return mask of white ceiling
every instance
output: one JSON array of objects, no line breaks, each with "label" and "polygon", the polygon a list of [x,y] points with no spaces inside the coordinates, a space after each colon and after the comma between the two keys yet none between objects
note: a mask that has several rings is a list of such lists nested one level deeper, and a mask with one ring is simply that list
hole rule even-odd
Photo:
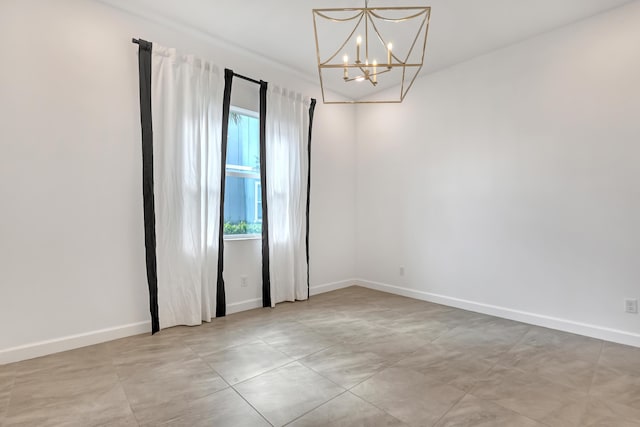
[{"label": "white ceiling", "polygon": [[[318,75],[312,17],[312,8],[353,7],[364,7],[364,0],[123,0],[102,0],[122,9],[148,13],[195,29],[255,53],[271,59],[316,79]],[[370,0],[369,6],[432,6],[425,63],[420,75],[426,74],[530,37],[627,3],[634,0]],[[330,86],[337,91],[349,95],[340,89],[346,86],[341,82]]]}]

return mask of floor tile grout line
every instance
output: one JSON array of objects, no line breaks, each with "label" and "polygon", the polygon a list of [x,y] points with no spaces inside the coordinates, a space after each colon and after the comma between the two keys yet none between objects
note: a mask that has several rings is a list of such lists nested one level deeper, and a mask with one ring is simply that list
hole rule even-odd
[{"label": "floor tile grout line", "polygon": [[[603,352],[604,351],[605,343],[604,341],[601,341],[601,344],[598,356],[596,361],[594,365],[594,369],[591,378],[587,392],[587,403],[592,397],[592,389],[595,379],[595,378],[600,366]],[[586,410],[584,415],[583,413],[583,419],[585,415],[586,417]]]},{"label": "floor tile grout line", "polygon": [[204,353],[200,353],[193,349],[190,344],[186,343],[185,344],[189,349],[197,355],[202,358],[211,356],[217,353],[238,347],[248,345],[260,341],[266,344],[263,340],[259,338],[253,339],[248,341],[235,344],[227,346],[211,352]]},{"label": "floor tile grout line", "polygon": [[231,385],[230,388],[242,399],[255,411],[260,415],[260,417],[264,419],[269,425],[273,427],[275,425],[269,421],[264,414],[263,414],[246,399],[234,386],[235,385]]},{"label": "floor tile grout line", "polygon": [[548,427],[553,427],[542,420],[535,419],[517,410],[505,406],[499,402],[493,401],[489,401],[481,397],[476,396],[473,392],[475,388],[466,393],[479,400],[487,401],[506,410],[514,413],[518,415],[532,420],[537,423],[542,424]]},{"label": "floor tile grout line", "polygon": [[[580,389],[574,386],[541,376],[523,368],[511,366],[504,366],[510,370],[514,370],[526,374],[534,375],[544,380],[556,385],[572,389],[577,391]],[[492,370],[498,366],[505,356],[511,353],[512,350],[522,343],[530,331],[534,330],[534,326],[529,326],[527,332],[508,350],[499,358],[497,359],[495,364],[489,369]],[[603,349],[605,342],[599,339],[600,345],[596,362],[593,362],[593,370],[589,386],[588,385],[586,396],[589,397],[591,388]],[[552,353],[554,351],[548,351]]]},{"label": "floor tile grout line", "polygon": [[133,408],[131,400],[122,381],[122,379],[119,372],[114,359],[114,356],[109,347],[107,347],[109,352],[111,353],[109,356],[110,361],[113,370],[116,375],[117,380],[119,385],[122,390],[132,415],[133,415],[135,421],[138,426],[141,425],[137,415]]},{"label": "floor tile grout line", "polygon": [[[491,364],[489,368],[483,371],[481,375],[485,375],[490,372],[494,370],[498,365],[500,361],[505,355],[510,353],[525,337],[531,329],[529,326],[527,329],[518,340],[515,341],[513,345],[506,350]],[[437,426],[437,423],[440,422],[445,415],[450,412],[453,407],[459,403],[462,399],[468,395],[479,398],[472,393],[476,389],[479,378],[475,378],[472,385],[466,390],[464,395],[456,402],[454,406],[451,406],[447,411],[433,426]],[[517,415],[526,416],[518,412],[512,410],[501,405],[496,402],[491,402],[507,410],[519,414]],[[480,398],[478,399],[485,400]]]},{"label": "floor tile grout line", "polygon": [[[501,357],[496,359],[496,362],[485,372],[489,372],[494,370],[499,364],[503,357],[508,354],[522,342],[530,331],[533,330],[533,326],[530,326],[520,339],[501,355]],[[491,402],[494,404],[519,415],[526,418],[531,419],[538,423],[543,424],[550,427],[547,423],[540,420],[536,420],[518,411],[509,408],[503,405],[498,402]],[[522,373],[529,374],[539,377],[540,376],[531,373],[524,370],[510,367],[507,367],[508,370],[514,370]],[[477,384],[476,383],[467,393],[478,399],[486,400],[474,395],[473,393],[476,388]],[[555,382],[549,381],[554,384],[556,384]],[[540,378],[544,380],[541,376]]]},{"label": "floor tile grout line", "polygon": [[283,427],[285,427],[291,424],[322,406],[327,404],[343,395],[348,394],[369,404],[382,412],[387,415],[405,424],[405,423],[378,406],[368,401],[362,397],[353,393],[352,393],[350,389],[345,389],[341,386],[344,390],[342,392],[301,415],[286,423]]},{"label": "floor tile grout line", "polygon": [[[0,421],[5,421],[8,419],[9,411],[11,407],[11,401],[13,397],[14,390],[16,382],[17,372],[18,371],[14,369],[12,373],[11,384],[9,388],[7,401],[4,409],[4,413],[3,417]],[[4,424],[0,423],[0,427]]]},{"label": "floor tile grout line", "polygon": [[437,427],[438,423],[456,406],[470,393],[467,391],[448,408],[433,424],[434,427]]},{"label": "floor tile grout line", "polygon": [[[255,340],[231,346],[229,346],[217,351],[203,355],[200,354],[191,349],[198,357],[212,369],[228,384],[232,387],[240,384],[267,373],[283,367],[294,362],[298,362],[302,359],[311,355],[325,350],[337,344],[319,350],[309,355],[298,358],[297,359],[279,350],[261,338],[256,338]],[[259,341],[275,351],[277,351],[290,360],[283,364],[282,364],[238,382],[233,384],[229,382],[218,372],[215,369],[210,363],[205,360],[205,358],[219,352],[244,345],[248,345]]]},{"label": "floor tile grout line", "polygon": [[[216,394],[221,393],[228,390],[232,390],[237,393],[237,392],[230,384],[226,387],[215,391],[199,397],[196,399],[192,399],[195,400],[199,400],[207,398]],[[163,424],[172,421],[176,420],[186,415],[188,413],[186,412],[182,412],[166,420],[162,421]],[[257,409],[256,412],[258,412]]]},{"label": "floor tile grout line", "polygon": [[348,391],[348,388],[341,385],[337,383],[322,373],[313,368],[312,367],[305,364],[301,361],[297,362],[299,363],[306,368],[312,371],[323,378],[329,381],[333,384],[337,386],[346,391]]},{"label": "floor tile grout line", "polygon": [[236,386],[251,380],[258,377],[262,375],[276,370],[295,362],[296,361],[288,361],[283,364],[276,366],[245,379],[242,380],[235,383],[229,381],[221,374],[208,362],[203,358],[201,357],[204,363],[211,369],[230,387],[234,388]]},{"label": "floor tile grout line", "polygon": [[498,402],[492,401],[475,395],[471,389],[465,396],[468,395],[476,399],[492,404],[501,408],[509,412],[516,414],[521,417],[525,418],[539,424],[549,427],[553,427],[546,422],[532,418],[532,417],[521,413],[513,409],[507,407],[503,405]]},{"label": "floor tile grout line", "polygon": [[[284,367],[291,364],[296,362],[301,363],[300,360],[303,358],[295,359],[280,351],[274,348],[266,342],[262,342],[274,350],[279,352],[289,359],[288,361],[280,365],[270,368],[267,370],[259,373],[236,383],[229,383],[230,386],[238,385],[251,380],[257,377]],[[325,349],[317,351],[319,352],[327,349]],[[212,369],[211,365],[209,365]]]},{"label": "floor tile grout line", "polygon": [[300,361],[309,357],[317,355],[317,354],[337,346],[342,344],[340,343],[336,343],[329,346],[301,357],[294,360],[296,361]]},{"label": "floor tile grout line", "polygon": [[342,389],[344,390],[337,395],[323,402],[309,410],[289,421],[284,424],[283,427],[285,427],[291,424],[310,413],[322,406],[331,402],[332,401],[348,392],[348,390],[344,389]]},{"label": "floor tile grout line", "polygon": [[350,390],[347,390],[348,393],[357,398],[360,399],[376,408],[381,411],[385,414],[399,421],[404,424],[408,424],[403,421],[397,417],[391,414],[382,408],[375,404],[370,402],[363,397],[359,395],[358,395]]},{"label": "floor tile grout line", "polygon": [[524,340],[526,336],[532,329],[533,328],[529,327],[527,329],[519,339],[511,346],[500,355],[491,366],[491,367],[484,372],[489,372],[495,369],[500,363],[505,356],[511,353],[511,351],[515,348]]},{"label": "floor tile grout line", "polygon": [[138,426],[142,425],[141,424],[141,421],[139,419],[137,414],[132,405],[131,400],[128,393],[127,393],[126,389],[122,383],[122,379],[118,376],[118,383],[121,388],[122,389],[126,399],[131,412]]},{"label": "floor tile grout line", "polygon": [[248,378],[242,380],[235,383],[232,383],[228,381],[226,382],[232,387],[245,383],[265,374],[270,373],[284,367],[296,362],[297,361],[291,360],[288,361],[282,364],[272,367],[267,370],[263,371]]},{"label": "floor tile grout line", "polygon": [[[323,373],[306,364],[300,359],[299,362],[300,363],[307,368],[315,372],[319,375],[328,380],[347,391],[349,391],[381,372],[385,370],[394,366],[398,363],[404,359],[388,364],[384,363],[380,370],[372,373],[365,378],[353,385],[346,387],[342,385],[337,383]],[[384,357],[376,353],[372,352],[367,352],[375,355],[379,357],[384,361]],[[419,348],[425,348],[428,344],[426,345]],[[345,345],[343,344],[335,344],[338,345]]]},{"label": "floor tile grout line", "polygon": [[[202,399],[212,395],[230,388],[230,384],[212,367],[197,353],[190,348],[188,344],[181,339],[179,348],[184,348],[191,351],[193,357],[199,360],[221,379],[227,386],[222,389],[216,390],[199,397],[196,400]],[[115,364],[112,355],[111,357],[111,362],[114,368],[114,371],[118,379],[118,381],[125,395],[129,406],[138,426],[142,425],[135,410],[132,405],[131,400],[125,386],[122,382],[123,380]],[[170,421],[178,418],[184,415],[184,413],[177,414],[165,421]]]},{"label": "floor tile grout line", "polygon": [[[257,377],[268,373],[284,367],[294,363],[298,363],[307,369],[315,373],[333,384],[343,390],[339,394],[319,404],[298,417],[288,422],[285,425],[289,424],[293,422],[297,419],[305,415],[323,405],[329,402],[339,396],[351,390],[337,383],[320,372],[319,372],[306,364],[301,360],[305,358],[299,358],[301,359],[294,360],[284,365],[275,368],[257,375],[251,378],[242,381],[232,385],[231,386],[238,394],[258,412],[266,419],[266,418],[257,408],[253,407],[235,387],[236,386],[251,380]],[[326,348],[315,353],[318,353],[327,349]],[[333,346],[339,345],[338,343]],[[370,376],[376,375],[375,373]]]},{"label": "floor tile grout line", "polygon": [[354,396],[360,399],[376,408],[386,414],[396,419],[405,424],[409,424],[391,414],[381,407],[365,398],[365,397],[358,394],[354,392],[350,389],[346,391],[350,393]]},{"label": "floor tile grout line", "polygon": [[[227,388],[232,386],[217,370],[202,357],[198,356],[199,359],[210,369],[226,384],[227,384]],[[209,395],[216,393],[217,391],[210,394]],[[217,390],[220,391],[222,390]]]},{"label": "floor tile grout line", "polygon": [[595,375],[597,368],[601,365],[602,359],[602,357],[606,343],[603,341],[601,341],[601,345],[599,351],[598,356],[595,362],[595,366],[594,373],[592,377],[591,382],[589,386],[589,393],[591,390],[591,388],[595,379]]},{"label": "floor tile grout line", "polygon": [[419,347],[419,348],[412,352],[408,355],[397,360],[389,365],[388,368],[395,367],[403,361],[418,354],[421,351],[428,347],[432,346],[432,342],[427,344]]}]

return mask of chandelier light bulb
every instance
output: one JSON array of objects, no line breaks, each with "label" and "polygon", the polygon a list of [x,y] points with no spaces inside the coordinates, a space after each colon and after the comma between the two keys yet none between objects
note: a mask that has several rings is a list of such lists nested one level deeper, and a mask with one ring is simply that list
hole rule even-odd
[{"label": "chandelier light bulb", "polygon": [[372,66],[373,64],[373,78],[372,82],[375,84],[377,84],[377,62],[378,61],[374,60]]},{"label": "chandelier light bulb", "polygon": [[344,64],[343,77],[344,80],[347,81],[349,77],[348,74],[348,67],[347,69],[348,63],[348,55],[345,54],[343,57]]}]

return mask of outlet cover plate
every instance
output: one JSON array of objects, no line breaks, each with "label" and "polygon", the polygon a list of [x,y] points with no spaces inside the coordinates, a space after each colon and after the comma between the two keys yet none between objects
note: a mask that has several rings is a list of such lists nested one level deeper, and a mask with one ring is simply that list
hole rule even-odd
[{"label": "outlet cover plate", "polygon": [[626,299],[625,302],[625,312],[627,313],[634,314],[638,314],[638,300],[636,299]]}]

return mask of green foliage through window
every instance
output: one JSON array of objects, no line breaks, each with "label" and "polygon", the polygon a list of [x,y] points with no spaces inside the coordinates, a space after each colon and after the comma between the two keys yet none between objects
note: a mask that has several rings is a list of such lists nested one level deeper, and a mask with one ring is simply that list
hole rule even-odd
[{"label": "green foliage through window", "polygon": [[234,223],[230,222],[224,222],[224,234],[227,235],[250,234],[262,234],[262,223],[248,223],[244,221]]}]

